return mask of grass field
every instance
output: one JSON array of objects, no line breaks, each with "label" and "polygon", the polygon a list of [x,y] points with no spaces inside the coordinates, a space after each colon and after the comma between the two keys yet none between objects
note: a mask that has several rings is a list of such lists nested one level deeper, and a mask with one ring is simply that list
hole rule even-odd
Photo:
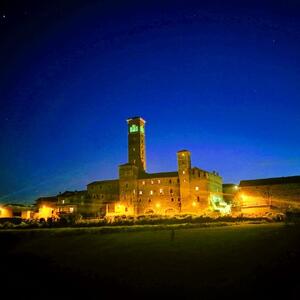
[{"label": "grass field", "polygon": [[274,295],[292,299],[299,299],[300,241],[300,227],[285,225],[281,223],[228,226],[223,227],[180,229],[174,231],[173,236],[171,230],[109,233],[101,233],[98,228],[70,229],[53,229],[14,231],[0,231],[2,289],[7,289],[15,294],[37,298],[62,296],[70,298],[83,291],[87,299],[116,298],[126,298],[126,294],[141,299],[148,297],[163,296],[204,299],[211,298],[254,298],[260,296],[268,297]]}]

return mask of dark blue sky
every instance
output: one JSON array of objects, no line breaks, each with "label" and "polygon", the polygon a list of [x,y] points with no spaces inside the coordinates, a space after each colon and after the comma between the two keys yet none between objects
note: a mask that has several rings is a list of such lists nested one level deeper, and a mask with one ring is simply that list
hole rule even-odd
[{"label": "dark blue sky", "polygon": [[204,169],[218,171],[226,182],[238,183],[242,179],[300,175],[300,5],[295,1],[136,1],[62,1],[5,1],[0,7],[0,130],[0,202],[32,201],[37,197],[75,189],[84,189],[87,183],[96,180],[116,178],[118,174],[118,165],[127,161],[127,131],[125,119],[140,114],[146,121],[147,168],[149,172],[177,170],[176,151],[184,148],[192,151],[192,164]]}]

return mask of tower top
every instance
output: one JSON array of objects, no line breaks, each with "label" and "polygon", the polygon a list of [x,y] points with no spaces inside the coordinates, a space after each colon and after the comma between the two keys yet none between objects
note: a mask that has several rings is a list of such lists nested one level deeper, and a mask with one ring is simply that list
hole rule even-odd
[{"label": "tower top", "polygon": [[146,122],[142,117],[136,116],[134,117],[132,117],[127,119],[127,123],[134,121],[138,121],[136,120],[143,122],[141,123],[146,123]]}]

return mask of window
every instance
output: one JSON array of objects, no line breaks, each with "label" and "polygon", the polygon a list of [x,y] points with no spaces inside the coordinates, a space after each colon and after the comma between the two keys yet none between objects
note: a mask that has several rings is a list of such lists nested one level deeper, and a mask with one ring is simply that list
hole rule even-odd
[{"label": "window", "polygon": [[199,189],[198,185],[197,187],[196,185],[195,190],[198,191]]},{"label": "window", "polygon": [[145,181],[142,181],[142,184],[145,185]]},{"label": "window", "polygon": [[172,188],[171,190],[170,188],[170,194],[174,193],[173,192]]},{"label": "window", "polygon": [[180,183],[179,177],[177,180],[177,183]]},{"label": "window", "polygon": [[158,184],[162,183],[160,182],[162,181],[158,180]]},{"label": "window", "polygon": [[181,201],[179,197],[178,200],[179,203]]},{"label": "window", "polygon": [[62,200],[62,204],[65,204],[65,200]]},{"label": "window", "polygon": [[174,202],[174,198],[171,198],[171,202]]},{"label": "window", "polygon": [[172,182],[171,178],[169,181],[170,185]]},{"label": "window", "polygon": [[197,202],[200,202],[200,198],[201,197],[197,196]]},{"label": "window", "polygon": [[133,189],[133,194],[135,194],[135,189]]},{"label": "window", "polygon": [[135,150],[134,146],[132,150],[135,151]]},{"label": "window", "polygon": [[185,171],[181,172],[184,174],[185,174]]},{"label": "window", "polygon": [[140,190],[139,193],[141,195],[144,193]]},{"label": "window", "polygon": [[74,208],[72,207],[70,207],[70,213],[73,213],[74,212]]},{"label": "window", "polygon": [[132,124],[129,129],[130,133],[137,132],[138,132],[138,126],[134,124]]},{"label": "window", "polygon": [[153,195],[153,190],[150,190],[150,195]]},{"label": "window", "polygon": [[151,184],[155,183],[153,182],[155,181],[151,180]]},{"label": "window", "polygon": [[159,191],[161,195],[163,194],[163,190],[164,189],[160,188]]},{"label": "window", "polygon": [[151,203],[151,199],[148,199],[148,202]]}]

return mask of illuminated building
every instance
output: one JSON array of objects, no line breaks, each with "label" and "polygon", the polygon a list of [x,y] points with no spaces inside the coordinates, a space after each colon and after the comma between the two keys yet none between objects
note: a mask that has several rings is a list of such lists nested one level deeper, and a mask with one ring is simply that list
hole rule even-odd
[{"label": "illuminated building", "polygon": [[284,177],[270,178],[251,180],[242,180],[239,186],[239,190],[235,197],[235,201],[239,203],[239,207],[243,213],[257,213],[267,211],[273,209],[281,211],[292,208],[300,209],[300,176],[291,176],[289,177]]},{"label": "illuminated building", "polygon": [[145,121],[139,117],[135,117],[127,120],[128,128],[128,162],[119,166],[119,178],[115,180],[98,181],[88,184],[87,189],[87,197],[93,203],[97,205],[103,214],[123,214],[127,215],[158,214],[193,213],[198,214],[203,213],[209,210],[215,210],[228,213],[230,209],[223,200],[222,193],[222,178],[215,172],[209,172],[196,167],[192,167],[191,162],[191,153],[187,150],[182,150],[177,152],[177,157],[178,167],[177,171],[157,173],[147,173],[146,168]]},{"label": "illuminated building", "polygon": [[83,216],[126,215],[137,215],[152,214],[169,215],[183,213],[202,214],[213,210],[225,215],[231,212],[252,213],[257,213],[269,211],[273,208],[284,209],[291,207],[300,207],[299,201],[300,187],[300,176],[241,181],[240,185],[230,184],[222,184],[222,179],[217,172],[209,172],[197,167],[192,167],[191,160],[191,153],[187,150],[181,150],[177,152],[177,160],[178,166],[176,171],[155,173],[148,173],[146,169],[146,160],[145,121],[140,117],[135,117],[127,120],[128,130],[128,162],[119,166],[119,179],[96,181],[87,185],[87,190],[79,191],[67,191],[54,197],[39,198],[36,205],[40,212],[40,216],[50,217],[57,213],[77,213]]}]

